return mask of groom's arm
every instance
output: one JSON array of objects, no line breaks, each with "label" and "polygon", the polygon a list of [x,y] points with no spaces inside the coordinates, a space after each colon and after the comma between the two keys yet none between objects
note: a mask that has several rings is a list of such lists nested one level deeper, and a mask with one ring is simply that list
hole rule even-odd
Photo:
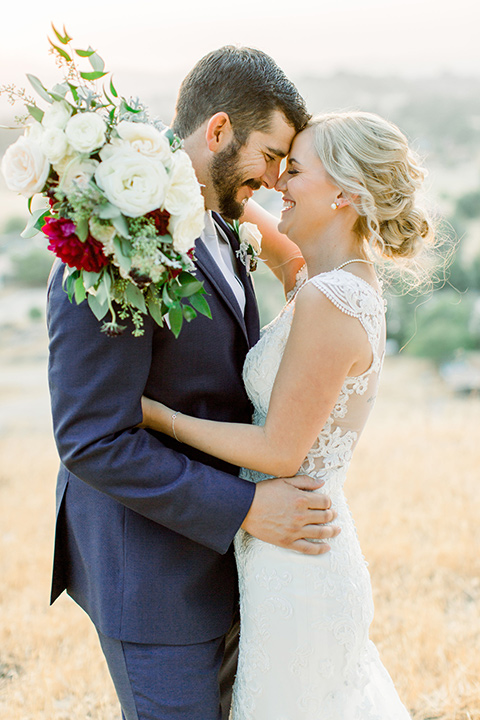
[{"label": "groom's arm", "polygon": [[78,306],[70,301],[61,286],[63,266],[58,266],[54,272],[49,290],[48,319],[50,342],[49,376],[54,432],[60,458],[69,471],[82,480],[138,513],[220,553],[226,552],[234,536],[250,509],[255,492],[253,484],[229,474],[190,460],[186,456],[167,447],[156,436],[135,426],[142,421],[141,398],[149,375],[152,353],[153,322],[147,319],[143,337],[134,338],[128,328],[122,336],[111,338],[100,332],[100,325],[85,302]]}]

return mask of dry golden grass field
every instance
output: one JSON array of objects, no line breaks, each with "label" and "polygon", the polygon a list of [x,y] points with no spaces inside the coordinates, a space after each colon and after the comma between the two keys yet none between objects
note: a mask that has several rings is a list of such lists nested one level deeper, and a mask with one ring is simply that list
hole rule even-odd
[{"label": "dry golden grass field", "polygon": [[[354,459],[347,489],[365,555],[370,563],[376,606],[372,635],[403,699],[415,720],[480,720],[480,398],[451,398],[429,365],[403,358],[388,358],[377,405]],[[11,344],[7,336],[0,350],[0,618],[0,717],[5,720],[113,720],[119,718],[114,692],[103,663],[94,631],[85,615],[65,595],[50,609],[48,603],[53,524],[54,490],[57,461],[50,430],[45,384],[45,352],[43,330]]]}]

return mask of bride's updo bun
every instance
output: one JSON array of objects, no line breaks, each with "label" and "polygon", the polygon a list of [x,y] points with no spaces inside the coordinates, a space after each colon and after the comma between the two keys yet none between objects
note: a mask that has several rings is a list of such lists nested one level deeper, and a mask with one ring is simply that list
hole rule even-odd
[{"label": "bride's updo bun", "polygon": [[409,146],[406,137],[395,125],[372,113],[360,112],[346,112],[325,114],[312,118],[307,127],[313,128],[315,149],[323,165],[335,183],[349,196],[353,197],[353,204],[359,216],[354,229],[361,240],[367,241],[373,254],[377,259],[392,260],[399,262],[416,257],[434,241],[434,228],[429,216],[418,203],[417,194],[427,173]]}]

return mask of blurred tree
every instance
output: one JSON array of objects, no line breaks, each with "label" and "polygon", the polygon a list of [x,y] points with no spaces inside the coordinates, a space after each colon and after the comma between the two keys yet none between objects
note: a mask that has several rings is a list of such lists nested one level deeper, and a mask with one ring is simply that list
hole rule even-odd
[{"label": "blurred tree", "polygon": [[17,284],[30,287],[40,287],[45,286],[54,260],[53,254],[45,248],[31,246],[22,254],[12,253],[10,259],[12,270],[10,275],[10,279]]}]

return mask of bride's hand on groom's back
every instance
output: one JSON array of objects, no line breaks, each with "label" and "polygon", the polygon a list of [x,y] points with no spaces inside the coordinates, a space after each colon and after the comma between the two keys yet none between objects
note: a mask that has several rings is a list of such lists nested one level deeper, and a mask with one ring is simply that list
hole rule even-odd
[{"label": "bride's hand on groom's back", "polygon": [[296,476],[291,478],[278,478],[266,480],[257,484],[253,503],[242,525],[243,529],[263,541],[307,554],[316,555],[327,552],[330,548],[327,542],[311,542],[320,540],[327,541],[339,534],[340,528],[326,524],[332,522],[337,514],[331,507],[330,498],[324,494],[310,492],[320,488],[323,483],[306,476]]}]

